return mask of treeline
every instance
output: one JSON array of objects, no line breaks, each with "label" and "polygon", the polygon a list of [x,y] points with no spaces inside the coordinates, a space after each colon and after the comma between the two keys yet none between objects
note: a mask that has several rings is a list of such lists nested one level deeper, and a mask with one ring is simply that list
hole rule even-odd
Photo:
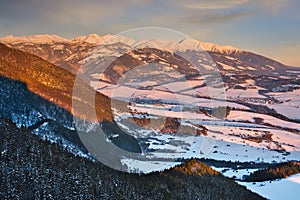
[{"label": "treeline", "polygon": [[281,163],[275,165],[267,168],[250,173],[250,175],[247,175],[243,177],[243,180],[249,182],[256,182],[273,180],[283,178],[285,178],[295,174],[300,173],[300,162],[290,161],[289,162]]},{"label": "treeline", "polygon": [[196,160],[191,161],[187,161],[183,164],[167,171],[158,173],[158,172],[145,175],[131,174],[114,170],[99,163],[71,154],[62,147],[57,144],[41,140],[38,136],[32,134],[25,128],[19,129],[9,121],[0,118],[0,164],[1,168],[0,173],[1,180],[0,185],[0,199],[264,199],[258,195],[253,193],[242,186],[216,172],[207,166]]}]

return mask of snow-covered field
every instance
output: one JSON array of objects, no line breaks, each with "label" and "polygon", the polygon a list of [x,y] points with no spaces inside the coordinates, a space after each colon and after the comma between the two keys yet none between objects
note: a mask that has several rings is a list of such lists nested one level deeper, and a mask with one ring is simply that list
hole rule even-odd
[{"label": "snow-covered field", "polygon": [[[114,99],[114,98],[129,102],[122,110],[115,105],[114,109],[115,118],[121,127],[126,129],[136,137],[146,139],[150,135],[137,133],[129,127],[124,121],[130,121],[135,118],[142,119],[147,119],[151,124],[151,119],[158,118],[162,120],[169,118],[179,119],[181,126],[188,126],[194,128],[196,133],[197,126],[203,126],[209,131],[205,137],[193,135],[194,140],[196,137],[199,144],[195,144],[195,140],[186,141],[186,137],[170,135],[168,137],[174,140],[182,142],[181,145],[185,144],[189,147],[182,150],[182,146],[174,146],[158,132],[162,127],[152,128],[142,127],[143,131],[139,129],[136,132],[147,133],[152,133],[151,137],[156,139],[148,139],[146,142],[151,150],[155,149],[157,154],[162,150],[172,152],[167,154],[173,159],[185,157],[204,157],[219,160],[249,161],[262,162],[280,162],[288,160],[300,160],[300,123],[286,121],[266,114],[261,114],[253,112],[248,112],[249,108],[238,103],[193,96],[190,91],[202,89],[210,90],[205,87],[197,87],[204,83],[202,79],[185,82],[176,82],[165,84],[164,87],[160,86],[152,87],[147,89],[141,89],[127,85],[114,85],[102,82],[93,85],[98,91]],[[194,109],[200,107],[209,109],[218,107],[219,106],[227,106],[240,110],[231,110],[225,119],[219,119],[203,112]],[[241,90],[247,94],[243,97],[266,98],[258,94],[257,89]],[[233,95],[232,98],[238,98],[232,94],[240,94],[240,90],[230,89],[229,94]],[[262,124],[257,124],[256,119],[261,118]],[[205,141],[207,149],[202,149],[203,141]],[[247,79],[246,84],[253,84],[253,81]],[[146,100],[142,102],[134,102],[134,99]],[[163,126],[164,121],[162,121],[159,126]],[[294,132],[289,132],[289,129],[294,129]],[[163,156],[160,153],[155,156]],[[156,85],[152,81],[151,85]],[[290,97],[298,96],[294,94]],[[162,141],[160,144],[156,141]]]},{"label": "snow-covered field", "polygon": [[[99,92],[112,98],[128,102],[123,105],[112,105],[116,122],[124,130],[145,144],[141,161],[123,157],[121,162],[130,172],[148,173],[155,171],[161,171],[180,163],[178,160],[192,158],[203,158],[226,162],[279,163],[293,160],[300,161],[300,123],[275,117],[277,115],[262,114],[253,111],[247,104],[257,105],[273,109],[279,113],[291,119],[299,119],[300,89],[289,92],[276,91],[263,94],[259,91],[266,89],[255,85],[255,81],[247,78],[243,83],[239,83],[239,88],[228,87],[226,84],[222,87],[205,86],[205,79],[199,77],[192,80],[181,80],[163,84],[153,81],[135,82],[119,85],[115,85],[100,81],[92,83],[93,87]],[[298,199],[300,186],[299,174],[289,178],[270,182],[254,183],[237,182],[269,199]],[[248,175],[259,168],[250,168],[236,169],[220,167],[213,168],[230,178],[241,180],[244,175]],[[189,134],[160,133],[166,125],[169,118],[174,119],[180,124],[178,130],[190,130]],[[227,116],[221,119],[209,114],[209,110],[219,107],[227,107],[231,108]],[[207,130],[207,135],[198,135],[196,130],[201,130],[201,126]],[[230,66],[222,65],[230,70]],[[140,127],[136,129],[132,127]]]},{"label": "snow-covered field", "polygon": [[300,179],[300,174],[297,174],[290,177],[284,179],[273,181],[267,181],[258,183],[246,182],[237,182],[240,184],[245,186],[252,191],[257,193],[269,199],[274,200],[280,200],[284,199],[293,200],[297,200],[299,199]]},{"label": "snow-covered field", "polygon": [[228,117],[227,118],[228,120],[243,121],[249,121],[254,122],[254,118],[259,118],[263,119],[263,122],[266,123],[270,124],[274,126],[279,126],[285,128],[290,128],[300,130],[300,123],[296,123],[282,120],[269,115],[263,114],[254,113],[238,111],[230,111],[230,113]]},{"label": "snow-covered field", "polygon": [[227,167],[211,167],[217,171],[221,172],[223,175],[229,178],[233,178],[235,179],[242,180],[244,175],[250,175],[250,173],[254,172],[259,169],[261,168],[245,169],[234,169]]},{"label": "snow-covered field", "polygon": [[278,112],[292,119],[296,119],[300,120],[300,89],[296,90],[288,92],[277,92],[267,93],[271,96],[277,99],[283,103],[279,104],[269,105],[270,108],[273,108]]},{"label": "snow-covered field", "polygon": [[[219,100],[214,100],[207,98],[195,97],[195,93],[197,93],[195,89],[191,89],[188,91],[182,92],[177,92],[183,90],[181,89],[187,86],[182,87],[175,87],[177,83],[172,83],[173,86],[167,90],[166,87],[162,87],[162,86],[147,90],[143,89],[139,89],[131,87],[124,85],[113,85],[108,83],[102,82],[92,82],[91,85],[99,92],[103,94],[112,98],[117,98],[125,100],[129,100],[135,97],[141,97],[145,99],[162,100],[168,103],[173,103],[197,106],[207,107],[211,108],[221,106],[227,106],[246,110],[250,108],[243,105],[236,103],[230,102],[226,102],[225,95],[219,94],[218,96],[223,98]],[[217,92],[219,93],[223,90],[211,88],[207,89],[206,87],[206,96],[210,97],[210,93],[213,94]],[[187,85],[188,86],[194,86],[192,85],[199,81],[193,81]],[[193,91],[194,94],[190,93],[189,91]]]},{"label": "snow-covered field", "polygon": [[239,89],[228,89],[226,92],[226,97],[229,99],[247,98],[266,98],[265,96],[261,95],[258,93],[258,89],[256,88],[252,89],[245,89],[247,90]]},{"label": "snow-covered field", "polygon": [[[129,110],[134,110],[139,113],[147,113],[147,116],[128,113],[118,113],[115,108],[115,118],[121,127],[131,133],[138,138],[143,138],[149,146],[148,149],[154,150],[148,155],[158,160],[163,159],[172,159],[171,163],[178,158],[190,158],[194,157],[201,158],[208,158],[218,160],[248,162],[278,162],[282,162],[290,160],[300,160],[300,135],[271,127],[254,123],[253,117],[264,117],[268,123],[272,122],[273,117],[266,115],[260,115],[256,116],[255,113],[248,113],[250,116],[241,117],[240,120],[248,120],[244,122],[234,122],[229,119],[238,119],[233,116],[240,116],[244,113],[240,111],[231,111],[233,114],[228,116],[227,120],[220,120],[215,118],[211,118],[204,114],[200,114],[189,112],[183,112],[179,109],[171,110],[172,106],[152,105],[137,104],[128,106]],[[162,120],[168,117],[181,118],[182,126],[191,125],[189,126],[202,125],[208,129],[208,134],[205,136],[187,135],[179,136],[172,134],[160,134],[159,129],[145,130],[139,129],[135,132],[132,128],[126,127],[128,124],[122,124],[124,120],[128,120],[133,117],[141,119],[149,119],[150,121],[156,117],[163,117]],[[275,125],[280,126],[289,125],[293,127],[294,123],[283,121],[276,118]],[[153,166],[160,168],[162,163],[151,161]],[[140,171],[148,172],[148,166],[144,169],[140,164]],[[135,167],[134,161],[126,162],[126,165],[133,164]],[[269,138],[262,138],[269,134]],[[163,120],[161,125],[165,124]],[[287,150],[288,154],[285,153]]]}]

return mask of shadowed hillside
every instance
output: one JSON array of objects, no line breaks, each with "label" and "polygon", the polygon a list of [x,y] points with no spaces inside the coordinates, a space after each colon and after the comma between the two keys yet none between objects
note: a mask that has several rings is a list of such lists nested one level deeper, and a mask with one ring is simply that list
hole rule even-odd
[{"label": "shadowed hillside", "polygon": [[99,163],[88,160],[70,153],[57,144],[51,144],[30,133],[26,128],[19,129],[9,121],[2,118],[0,120],[0,162],[1,168],[0,199],[96,199],[263,199],[263,198],[251,192],[244,187],[237,184],[233,181],[226,178],[206,165],[195,160],[187,161],[182,165],[160,173],[154,173],[146,175],[130,174],[117,171],[109,168]]}]

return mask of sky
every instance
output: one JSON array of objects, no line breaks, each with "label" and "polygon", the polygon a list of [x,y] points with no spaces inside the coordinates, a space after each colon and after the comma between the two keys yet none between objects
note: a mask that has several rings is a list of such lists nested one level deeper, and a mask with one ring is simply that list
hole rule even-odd
[{"label": "sky", "polygon": [[143,27],[159,27],[172,29],[183,33],[195,39],[206,42],[210,42],[222,45],[230,45],[242,49],[254,52],[274,59],[288,65],[300,67],[300,0],[294,0],[182,0],[0,0],[0,38],[9,35],[19,36],[41,34],[55,34],[70,39],[77,36],[95,33],[100,35],[115,34],[131,29]]}]

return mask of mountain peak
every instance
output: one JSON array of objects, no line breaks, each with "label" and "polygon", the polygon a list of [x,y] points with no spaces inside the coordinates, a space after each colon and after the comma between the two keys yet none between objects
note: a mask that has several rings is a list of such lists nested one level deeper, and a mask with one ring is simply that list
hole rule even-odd
[{"label": "mountain peak", "polygon": [[132,45],[137,42],[133,39],[132,38],[121,35],[113,35],[109,34],[104,36],[103,35],[104,41],[106,44],[121,43],[132,46]]},{"label": "mountain peak", "polygon": [[77,41],[82,42],[84,42],[94,44],[98,44],[102,42],[103,40],[103,38],[97,34],[95,33],[93,33],[85,36],[81,36],[73,38],[72,41],[77,42]]},{"label": "mountain peak", "polygon": [[28,43],[36,43],[34,44],[45,43],[62,42],[66,42],[70,40],[68,40],[63,38],[57,35],[43,34],[38,34],[38,35],[20,36],[15,36],[11,35],[1,38],[0,37],[0,42],[7,44]]},{"label": "mountain peak", "polygon": [[240,52],[243,51],[239,49],[232,46],[226,45],[228,46],[222,46],[220,45],[207,42],[199,42],[201,47],[205,50],[208,51],[219,53],[225,54],[229,54],[237,52]]}]

